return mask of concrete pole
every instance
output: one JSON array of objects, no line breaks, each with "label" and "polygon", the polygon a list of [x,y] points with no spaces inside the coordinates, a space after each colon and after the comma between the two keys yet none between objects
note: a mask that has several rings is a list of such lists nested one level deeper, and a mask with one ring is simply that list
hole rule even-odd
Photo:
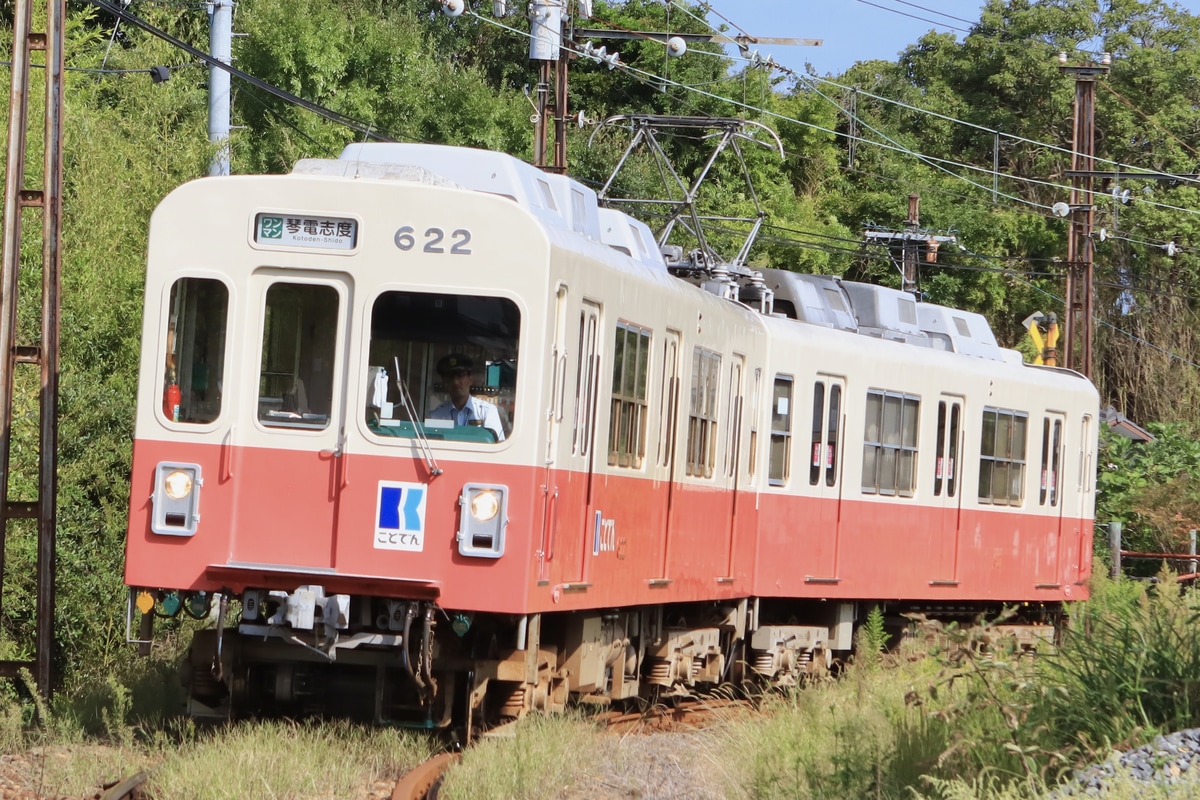
[{"label": "concrete pole", "polygon": [[[210,163],[209,176],[230,175],[230,157],[229,142],[231,109],[230,94],[230,74],[226,71],[210,65],[209,74],[209,120],[208,125],[209,141],[219,146]],[[207,5],[210,21],[210,54],[223,64],[232,64],[232,31],[233,3],[229,0],[214,0]]]}]

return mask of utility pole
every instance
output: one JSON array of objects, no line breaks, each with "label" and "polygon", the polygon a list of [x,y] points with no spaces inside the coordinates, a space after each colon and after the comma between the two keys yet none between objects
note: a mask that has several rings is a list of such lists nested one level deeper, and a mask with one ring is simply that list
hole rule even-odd
[{"label": "utility pole", "polygon": [[[229,72],[214,66],[209,66],[209,110],[208,127],[209,141],[219,146],[209,166],[209,176],[222,176],[230,174],[230,151],[229,146],[231,107],[230,95],[231,77]],[[210,55],[227,66],[232,63],[232,28],[233,6],[232,0],[213,0],[207,5],[210,24]]]},{"label": "utility pole", "polygon": [[[592,0],[530,0],[529,11],[531,34],[529,58],[538,62],[538,79],[535,95],[533,165],[550,172],[566,173],[566,133],[568,121],[568,83],[569,61],[576,52],[613,68],[621,64],[618,52],[608,53],[605,47],[596,48],[589,42],[581,44],[575,38],[650,40],[663,42],[669,56],[677,57],[686,52],[687,42],[713,42],[737,45],[748,53],[750,44],[821,45],[821,39],[765,38],[742,35],[732,37],[721,35],[669,33],[583,28],[576,27],[576,19],[591,19]],[[507,11],[506,0],[493,0],[493,12],[502,17]],[[553,122],[553,157],[547,164],[548,140],[551,118]],[[447,8],[462,13],[458,0],[438,0]],[[760,63],[774,64],[770,60],[762,61],[755,50],[752,55]]]},{"label": "utility pole", "polygon": [[[902,290],[908,293],[917,294],[917,245],[911,235],[903,241],[903,255]],[[906,223],[906,234],[915,234],[919,228],[919,194],[910,194],[908,200],[908,217]]]},{"label": "utility pole", "polygon": [[[563,47],[565,28],[570,22],[566,7],[566,0],[531,0],[529,11],[531,30],[529,57],[538,63],[538,79],[535,103],[533,165],[547,171],[561,173],[566,172],[566,146],[567,78],[569,51]],[[554,154],[552,164],[546,164],[548,126],[548,117],[552,115],[554,122]],[[582,13],[591,9],[580,9]]]},{"label": "utility pole", "polygon": [[922,247],[925,254],[925,262],[936,263],[938,249],[942,243],[953,243],[958,240],[953,235],[935,235],[924,232],[920,229],[919,216],[919,194],[910,194],[908,198],[908,214],[904,231],[898,233],[890,231],[868,231],[864,234],[868,241],[892,243],[897,241],[901,243],[902,256],[901,260],[902,290],[919,298],[918,279],[918,268]]},{"label": "utility pole", "polygon": [[[1100,64],[1066,66],[1066,53],[1059,53],[1060,73],[1074,76],[1076,84],[1072,150],[1072,187],[1069,206],[1070,228],[1068,237],[1065,324],[1062,352],[1064,366],[1091,378],[1092,374],[1094,319],[1094,275],[1092,230],[1094,222],[1093,183],[1095,132],[1095,87],[1097,79],[1109,73],[1110,56],[1104,54]],[[1082,351],[1076,355],[1076,338],[1082,338]]]},{"label": "utility pole", "polygon": [[[0,518],[0,594],[2,598],[5,573],[3,557],[12,522],[18,519],[36,520],[37,538],[35,661],[29,662],[10,660],[0,661],[0,676],[16,678],[21,669],[31,668],[42,696],[51,696],[56,564],[56,521],[59,361],[59,330],[62,206],[62,128],[66,1],[46,0],[45,33],[32,32],[34,0],[15,0],[13,7],[13,42],[4,202],[2,271],[0,275]],[[25,210],[39,211],[41,222],[41,316],[40,341],[32,344],[19,342],[18,293],[22,246],[22,218]],[[14,393],[23,392],[22,406],[40,408],[37,447],[37,497],[31,501],[14,501],[8,496],[11,488]],[[28,101],[33,52],[43,52],[45,95],[42,169],[30,171],[39,182],[27,187],[26,148],[29,125]],[[34,398],[30,381],[13,380],[18,367],[37,366],[41,381]]]}]

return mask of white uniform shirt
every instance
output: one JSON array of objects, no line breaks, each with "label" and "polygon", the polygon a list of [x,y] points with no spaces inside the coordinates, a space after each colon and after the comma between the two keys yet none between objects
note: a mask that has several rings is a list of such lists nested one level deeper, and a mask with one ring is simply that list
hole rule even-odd
[{"label": "white uniform shirt", "polygon": [[497,441],[503,441],[505,437],[497,407],[490,402],[471,396],[461,409],[455,407],[451,401],[447,401],[432,411],[429,416],[433,419],[452,420],[456,426],[473,424],[481,425],[494,433]]}]

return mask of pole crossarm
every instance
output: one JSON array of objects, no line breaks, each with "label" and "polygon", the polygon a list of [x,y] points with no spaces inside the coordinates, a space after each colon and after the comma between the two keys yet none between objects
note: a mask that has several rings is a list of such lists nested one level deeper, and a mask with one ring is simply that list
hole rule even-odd
[{"label": "pole crossarm", "polygon": [[647,32],[575,27],[574,32],[577,38],[601,38],[625,40],[640,40],[647,39],[665,43],[672,38],[682,39],[689,43],[709,42],[723,44],[735,44],[743,47],[753,45],[808,46],[822,46],[823,39],[764,37],[757,37],[745,35],[729,36],[718,34]]},{"label": "pole crossarm", "polygon": [[1189,173],[1131,172],[1084,170],[1072,170],[1065,171],[1065,176],[1069,178],[1083,178],[1105,180],[1121,180],[1126,179],[1187,182],[1194,181],[1200,181],[1200,173]]}]

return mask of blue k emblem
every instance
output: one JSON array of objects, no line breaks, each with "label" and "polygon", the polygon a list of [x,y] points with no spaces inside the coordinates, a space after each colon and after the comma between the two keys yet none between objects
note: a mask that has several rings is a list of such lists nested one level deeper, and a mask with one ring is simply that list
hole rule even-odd
[{"label": "blue k emblem", "polygon": [[378,493],[374,547],[378,549],[421,551],[423,547],[425,515],[426,486],[419,484],[380,481]]}]

